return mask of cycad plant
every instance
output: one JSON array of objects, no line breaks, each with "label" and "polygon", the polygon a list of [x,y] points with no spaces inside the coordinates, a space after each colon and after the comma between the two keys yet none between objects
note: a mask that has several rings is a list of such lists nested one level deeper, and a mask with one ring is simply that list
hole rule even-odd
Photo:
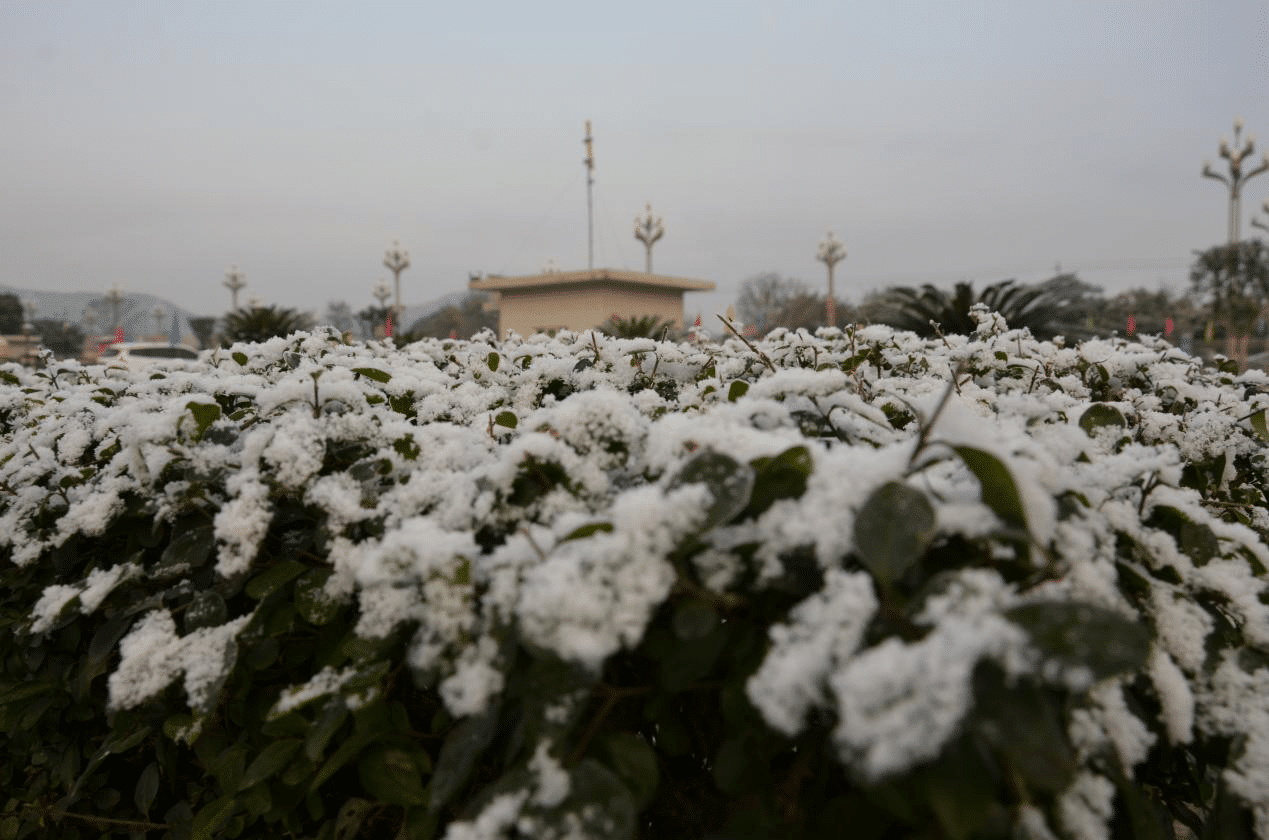
[{"label": "cycad plant", "polygon": [[976,295],[970,282],[957,283],[951,293],[927,283],[919,289],[911,287],[896,287],[883,294],[875,320],[928,337],[938,334],[972,334],[977,325],[970,315],[970,309],[976,303],[985,303],[990,310],[1000,313],[1012,328],[1028,327],[1037,338],[1049,338],[1061,332],[1062,301],[1045,285],[1018,285],[1011,279],[992,284]]},{"label": "cycad plant", "polygon": [[274,305],[252,307],[234,310],[225,316],[222,331],[223,340],[228,344],[236,341],[251,342],[261,342],[274,337],[284,337],[292,333],[310,326],[308,318],[295,310]]},{"label": "cycad plant", "polygon": [[654,315],[632,316],[628,318],[623,318],[615,313],[598,327],[601,331],[618,338],[634,338],[647,337],[660,339],[670,337],[674,337],[677,331],[674,321],[670,319],[663,319]]}]

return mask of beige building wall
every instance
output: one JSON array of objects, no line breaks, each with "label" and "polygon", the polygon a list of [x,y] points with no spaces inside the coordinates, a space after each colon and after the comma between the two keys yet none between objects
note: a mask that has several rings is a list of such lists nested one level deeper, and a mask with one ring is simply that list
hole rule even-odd
[{"label": "beige building wall", "polygon": [[648,287],[616,286],[602,282],[573,284],[547,288],[502,290],[499,309],[499,334],[504,337],[509,329],[526,336],[538,331],[565,328],[576,331],[597,327],[615,313],[623,318],[652,316],[671,322],[678,328],[684,323],[683,291]]}]

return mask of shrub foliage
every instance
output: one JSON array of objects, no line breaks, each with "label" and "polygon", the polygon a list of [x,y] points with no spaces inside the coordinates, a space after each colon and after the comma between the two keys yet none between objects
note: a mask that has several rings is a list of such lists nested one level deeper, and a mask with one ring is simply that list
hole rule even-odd
[{"label": "shrub foliage", "polygon": [[1269,377],[1206,368],[1160,340],[1044,344],[979,307],[975,334],[929,340],[881,326],[772,334],[761,342],[692,345],[586,334],[349,345],[323,331],[214,351],[203,370],[140,374],[57,362],[40,371],[0,368],[0,798],[0,838],[133,836],[174,838],[812,837],[917,838],[1171,838],[1180,826],[1200,837],[1269,837],[1269,605],[1265,462]]}]

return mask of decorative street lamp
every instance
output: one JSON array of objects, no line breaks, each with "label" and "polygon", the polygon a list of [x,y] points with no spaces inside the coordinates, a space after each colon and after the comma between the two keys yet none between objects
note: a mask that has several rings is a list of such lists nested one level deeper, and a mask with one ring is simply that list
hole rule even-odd
[{"label": "decorative street lamp", "polygon": [[1236,245],[1239,240],[1240,216],[1240,193],[1242,185],[1255,176],[1269,169],[1269,153],[1265,153],[1261,165],[1246,173],[1242,172],[1243,159],[1254,153],[1254,136],[1249,135],[1245,145],[1239,148],[1239,138],[1243,125],[1242,118],[1237,118],[1234,122],[1235,131],[1233,149],[1223,137],[1219,147],[1219,154],[1229,162],[1230,173],[1228,177],[1213,170],[1210,161],[1205,163],[1202,175],[1225,183],[1230,192],[1229,227],[1229,245]]},{"label": "decorative street lamp", "polygon": [[111,328],[112,332],[117,332],[119,328],[119,308],[124,299],[124,294],[116,283],[106,295],[106,300],[110,304],[112,315]]},{"label": "decorative street lamp", "polygon": [[[1257,217],[1253,217],[1251,221],[1251,225],[1264,230],[1269,231],[1269,226],[1259,220]],[[1264,212],[1269,213],[1269,200],[1266,200],[1263,205]]]},{"label": "decorative street lamp", "polygon": [[646,206],[644,217],[636,216],[634,222],[634,237],[644,243],[646,251],[646,273],[652,274],[652,247],[664,234],[664,226],[661,217],[653,215],[650,202]]},{"label": "decorative street lamp", "polygon": [[847,256],[847,251],[842,242],[837,239],[830,229],[825,240],[820,243],[817,259],[825,263],[827,267],[828,277],[828,295],[826,305],[828,326],[836,326],[836,303],[834,295],[834,266]]},{"label": "decorative street lamp", "polygon": [[386,252],[384,262],[385,266],[394,273],[395,293],[395,302],[393,308],[393,313],[400,313],[403,309],[401,302],[400,283],[400,273],[411,265],[408,251],[400,248],[399,242],[394,240],[393,247]]},{"label": "decorative street lamp", "polygon": [[246,285],[245,280],[245,274],[238,270],[236,266],[232,266],[226,273],[223,283],[231,292],[231,311],[237,311],[238,307],[238,292]]},{"label": "decorative street lamp", "polygon": [[379,302],[379,308],[384,308],[388,299],[392,297],[393,292],[387,285],[385,281],[382,281],[373,289],[372,294]]}]

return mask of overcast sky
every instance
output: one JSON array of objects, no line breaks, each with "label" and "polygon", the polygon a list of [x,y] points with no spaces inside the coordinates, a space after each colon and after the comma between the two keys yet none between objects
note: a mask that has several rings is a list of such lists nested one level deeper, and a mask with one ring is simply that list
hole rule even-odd
[{"label": "overcast sky", "polygon": [[[1193,251],[1224,241],[1229,192],[1199,172],[1216,149],[1237,115],[1269,140],[1269,3],[1262,0],[945,0],[854,2],[690,2],[388,2],[384,0],[0,0],[0,284],[59,291],[145,290],[209,315],[229,308],[223,273],[236,264],[260,301],[321,312],[332,299],[367,307],[393,239],[411,252],[413,265],[401,276],[405,303],[421,303],[465,287],[469,273],[534,274],[551,258],[564,270],[587,267],[584,122],[594,122],[595,266],[643,268],[643,246],[632,237],[632,220],[649,201],[667,228],[653,255],[656,272],[715,281],[718,294],[688,296],[689,314],[726,307],[744,280],[765,270],[824,284],[816,247],[831,227],[850,252],[837,269],[838,294],[851,302],[883,285],[1046,279],[1057,264],[1110,291],[1136,286],[1184,288]],[[1243,233],[1269,197],[1269,172],[1250,181],[1244,193]]]}]

